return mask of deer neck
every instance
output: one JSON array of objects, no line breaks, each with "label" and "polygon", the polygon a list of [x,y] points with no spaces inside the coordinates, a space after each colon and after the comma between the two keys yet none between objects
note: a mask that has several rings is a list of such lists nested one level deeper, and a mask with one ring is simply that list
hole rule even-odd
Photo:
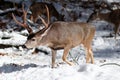
[{"label": "deer neck", "polygon": [[48,47],[52,44],[50,44],[48,39],[49,35],[48,37],[49,31],[51,28],[51,26],[49,26],[49,27],[44,29],[44,30],[38,32],[37,35],[39,36],[40,34],[40,37],[38,42],[40,42],[37,44],[44,46],[48,46]]}]

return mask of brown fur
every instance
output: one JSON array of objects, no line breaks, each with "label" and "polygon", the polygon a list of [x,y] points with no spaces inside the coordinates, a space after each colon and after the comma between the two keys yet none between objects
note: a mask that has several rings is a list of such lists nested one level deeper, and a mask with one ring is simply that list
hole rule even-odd
[{"label": "brown fur", "polygon": [[114,28],[115,38],[116,39],[118,31],[119,33],[120,20],[120,9],[116,9],[118,10],[114,10],[110,12],[106,13],[98,13],[96,12],[91,15],[87,22],[89,22],[98,18],[101,20],[104,20],[113,24],[114,24]]},{"label": "brown fur", "polygon": [[91,25],[86,23],[76,22],[55,22],[49,26],[48,29],[47,29],[42,33],[40,32],[42,31],[40,31],[36,33],[35,34],[31,39],[28,39],[26,43],[25,42],[26,47],[31,48],[39,46],[39,45],[46,46],[50,47],[52,50],[52,67],[54,67],[55,61],[55,57],[56,51],[54,50],[63,49],[64,49],[63,58],[62,56],[63,61],[64,61],[70,65],[72,65],[72,63],[68,61],[67,61],[66,57],[67,58],[68,53],[70,49],[81,44],[83,44],[86,50],[87,50],[86,56],[86,60],[87,64],[91,60],[92,63],[94,63],[93,56],[92,48],[91,46],[92,40],[94,36],[95,32],[95,28]]},{"label": "brown fur", "polygon": [[35,2],[37,3],[33,3],[30,7],[31,13],[32,11],[31,20],[35,22],[36,22],[39,15],[41,16],[42,15],[47,15],[47,11],[45,6],[46,4],[50,12],[49,14],[50,18],[53,16],[57,18],[58,22],[60,20],[61,21],[65,20],[63,18],[65,17],[63,15],[59,14],[53,5],[54,4],[50,4],[42,2]]},{"label": "brown fur", "polygon": [[[41,45],[42,46],[47,46],[51,48],[52,52],[52,67],[56,67],[55,66],[56,50],[60,49],[64,49],[64,52],[62,57],[63,61],[65,61],[67,64],[72,65],[73,65],[73,63],[68,61],[67,58],[68,53],[70,49],[81,44],[83,44],[87,52],[86,55],[86,61],[87,63],[90,62],[94,63],[93,56],[92,48],[91,45],[93,38],[95,34],[95,27],[87,23],[77,22],[60,22],[62,21],[55,22],[50,24],[45,22],[43,18],[41,16],[40,18],[46,27],[44,29],[37,31],[39,32],[33,33],[33,31],[30,26],[26,23],[26,16],[27,12],[23,9],[24,15],[23,23],[19,22],[12,13],[13,18],[17,24],[22,26],[23,27],[27,29],[30,34],[28,37],[26,42],[25,45],[28,48],[33,48]],[[46,6],[47,13],[49,13],[48,7]]]}]

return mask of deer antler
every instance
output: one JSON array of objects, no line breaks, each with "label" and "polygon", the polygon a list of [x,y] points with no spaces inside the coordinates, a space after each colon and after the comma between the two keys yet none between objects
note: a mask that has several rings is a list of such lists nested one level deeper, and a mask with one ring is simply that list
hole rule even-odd
[{"label": "deer antler", "polygon": [[45,25],[46,29],[48,27],[50,22],[49,21],[49,10],[47,6],[48,5],[45,5],[47,12],[47,18],[48,16],[47,24],[44,19],[40,16],[39,17],[44,25]]},{"label": "deer antler", "polygon": [[27,19],[26,20],[27,15],[27,11],[24,10],[24,5],[22,5],[23,15],[23,23],[19,22],[16,18],[14,14],[12,12],[12,16],[15,22],[19,25],[25,28],[26,29],[28,29],[26,30],[30,33],[29,34],[33,33],[33,32],[32,28],[28,25],[26,21]]}]

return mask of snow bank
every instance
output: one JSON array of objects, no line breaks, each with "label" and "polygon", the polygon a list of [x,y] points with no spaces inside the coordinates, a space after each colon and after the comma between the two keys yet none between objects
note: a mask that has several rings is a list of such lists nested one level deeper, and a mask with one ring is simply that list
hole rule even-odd
[{"label": "snow bank", "polygon": [[[120,68],[120,67],[116,66],[112,66],[106,67],[107,66],[100,67],[95,65],[89,64],[85,64],[83,65],[82,63],[82,65],[70,67],[71,66],[62,66],[58,68],[52,69],[48,67],[43,66],[41,69],[41,66],[30,66],[30,65],[26,68],[25,69],[25,65],[23,69],[21,69],[24,66],[17,66],[14,68],[18,70],[15,71],[14,72],[5,74],[6,73],[1,73],[0,78],[0,80],[119,80],[120,78],[119,79],[120,72],[119,74]],[[21,70],[17,69],[18,68],[21,68],[19,69]],[[6,67],[8,67],[7,65]],[[1,70],[1,66],[0,68]]]}]

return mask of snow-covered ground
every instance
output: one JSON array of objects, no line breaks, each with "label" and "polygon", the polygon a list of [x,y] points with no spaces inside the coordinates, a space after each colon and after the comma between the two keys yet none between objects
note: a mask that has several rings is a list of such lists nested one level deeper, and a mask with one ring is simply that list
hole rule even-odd
[{"label": "snow-covered ground", "polygon": [[[85,61],[85,52],[83,47],[82,46],[78,47],[75,48],[70,51],[71,55],[71,57],[69,54],[69,60],[72,60],[77,65],[71,66],[70,66],[63,62],[61,58],[63,50],[58,51],[56,62],[58,65],[58,67],[53,69],[51,67],[51,53],[49,48],[42,47],[50,54],[46,55],[44,53],[40,52],[37,54],[31,54],[33,50],[28,50],[20,48],[22,47],[17,48],[13,47],[10,48],[0,49],[0,53],[4,53],[6,55],[1,55],[0,58],[0,80],[120,80],[120,76],[119,78],[120,72],[120,36],[117,37],[117,40],[114,39],[114,37],[101,37],[107,35],[111,32],[107,30],[106,31],[102,31],[103,24],[101,27],[100,25],[101,30],[97,26],[96,29],[96,34],[92,44],[94,55],[95,60],[95,64],[86,64]],[[1,39],[0,40],[0,44],[8,44],[19,45],[23,44],[26,40],[26,36],[20,35],[23,33],[14,32],[10,33],[6,31],[7,32],[4,32],[0,31],[0,35]],[[3,40],[2,37],[10,37],[10,39]],[[102,23],[97,23],[97,25],[99,25]],[[74,61],[75,58],[76,61]],[[41,46],[40,49],[42,48]]]},{"label": "snow-covered ground", "polygon": [[[106,29],[105,30],[107,23],[103,21],[100,22],[94,22],[93,25],[96,25],[96,33],[92,45],[94,54],[95,64],[86,64],[85,61],[85,51],[83,46],[82,45],[75,48],[71,50],[68,59],[74,62],[75,64],[74,66],[70,66],[63,62],[61,58],[63,53],[63,50],[59,50],[57,54],[57,57],[56,62],[58,65],[57,67],[52,69],[51,66],[51,51],[49,48],[43,47],[39,47],[37,48],[42,49],[50,54],[47,55],[42,52],[37,53],[39,54],[31,54],[33,50],[28,50],[21,47],[17,48],[16,47],[2,48],[0,50],[0,80],[120,80],[120,36],[117,37],[117,40],[114,39],[114,37],[107,37],[110,33],[114,32],[112,30],[112,28]],[[14,46],[16,46],[24,44],[27,38],[26,33],[27,35],[26,29],[25,31],[23,30],[20,32],[16,31],[12,31],[12,32],[8,30],[6,31],[1,31],[0,29],[0,44],[10,44]],[[84,15],[89,15],[87,14],[92,12],[89,10],[85,10],[81,9],[83,10],[79,10],[79,12],[82,11]],[[86,20],[83,15],[81,19],[78,20],[82,21],[86,21]],[[9,28],[10,27],[14,25],[9,24]],[[75,8],[77,12],[78,9],[79,8]],[[84,13],[89,12],[86,14]],[[11,22],[15,23],[12,21],[11,21]],[[111,1],[113,0],[109,0]]]},{"label": "snow-covered ground", "polygon": [[[52,69],[50,65],[51,65],[51,54],[47,55],[44,54],[39,52],[39,54],[34,54],[26,53],[23,51],[19,51],[15,49],[4,49],[4,52],[8,51],[12,51],[6,55],[2,56],[0,56],[0,80],[118,80],[120,79],[119,74],[120,76],[120,60],[119,55],[120,53],[116,51],[116,48],[112,49],[109,47],[109,49],[107,49],[108,46],[104,46],[105,43],[100,45],[95,49],[94,47],[95,63],[96,64],[86,64],[85,61],[85,57],[83,52],[83,54],[78,53],[81,51],[77,49],[73,49],[71,52],[73,56],[76,52],[77,57],[78,55],[79,54],[79,60],[76,62],[80,64],[73,65],[75,66],[70,66],[65,63],[62,63],[61,57],[62,51],[59,51],[57,57],[56,63],[59,63],[59,66],[56,68]],[[109,62],[109,65],[102,65],[104,64],[108,64]],[[110,44],[108,45],[111,46]],[[72,60],[71,57],[70,59]]]}]

